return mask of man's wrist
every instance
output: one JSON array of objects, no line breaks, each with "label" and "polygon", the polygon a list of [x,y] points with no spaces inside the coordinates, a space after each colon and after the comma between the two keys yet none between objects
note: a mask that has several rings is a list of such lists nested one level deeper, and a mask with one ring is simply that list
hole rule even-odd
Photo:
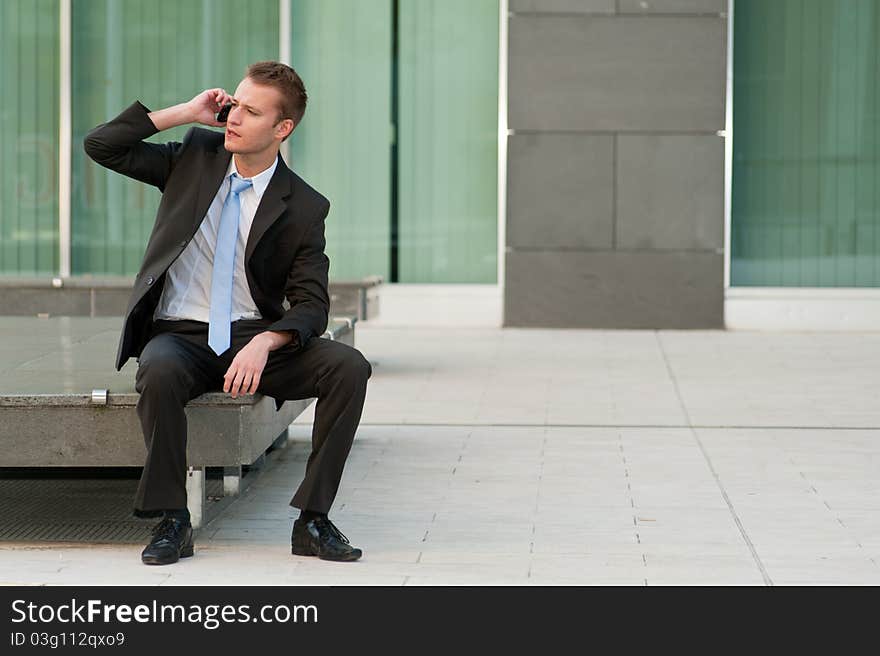
[{"label": "man's wrist", "polygon": [[148,116],[160,132],[164,130],[194,122],[195,120],[195,114],[189,101],[174,106],[148,113]]},{"label": "man's wrist", "polygon": [[286,345],[295,339],[293,333],[289,331],[264,331],[256,336],[261,339],[261,341],[265,342],[269,350],[273,351]]}]

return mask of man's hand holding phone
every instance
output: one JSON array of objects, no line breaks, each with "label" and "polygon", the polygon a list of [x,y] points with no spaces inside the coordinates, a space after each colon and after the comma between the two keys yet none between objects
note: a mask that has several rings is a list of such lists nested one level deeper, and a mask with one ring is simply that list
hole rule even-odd
[{"label": "man's hand holding phone", "polygon": [[195,122],[204,125],[214,127],[226,127],[225,116],[221,116],[222,120],[218,120],[217,115],[224,106],[232,103],[232,97],[223,88],[213,88],[202,92],[189,101],[148,113],[149,117],[159,131]]},{"label": "man's hand holding phone", "polygon": [[192,113],[193,121],[203,125],[214,127],[225,127],[226,123],[225,120],[228,113],[228,109],[223,112],[219,117],[224,120],[218,120],[217,116],[225,106],[231,104],[232,98],[226,91],[221,88],[214,88],[203,91],[192,99],[188,104]]}]

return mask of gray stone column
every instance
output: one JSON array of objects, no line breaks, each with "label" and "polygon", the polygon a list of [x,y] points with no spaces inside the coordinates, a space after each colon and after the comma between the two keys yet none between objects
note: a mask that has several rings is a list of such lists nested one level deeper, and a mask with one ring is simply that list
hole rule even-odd
[{"label": "gray stone column", "polygon": [[509,125],[506,240],[505,326],[621,328],[723,328],[724,139],[716,133],[725,125],[727,1],[721,0],[509,0]]}]

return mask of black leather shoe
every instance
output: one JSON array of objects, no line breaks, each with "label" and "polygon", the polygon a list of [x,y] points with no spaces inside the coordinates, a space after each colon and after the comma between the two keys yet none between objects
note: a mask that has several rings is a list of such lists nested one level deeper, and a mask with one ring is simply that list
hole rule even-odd
[{"label": "black leather shoe", "polygon": [[361,549],[350,546],[348,538],[326,517],[317,517],[307,521],[295,520],[291,537],[292,547],[292,554],[304,556],[317,556],[321,559],[337,561],[354,561],[361,557],[362,553]]},{"label": "black leather shoe", "polygon": [[149,565],[164,565],[177,562],[179,558],[192,557],[194,552],[192,537],[192,527],[189,522],[185,523],[179,519],[165,517],[152,530],[153,539],[142,552],[142,563]]}]

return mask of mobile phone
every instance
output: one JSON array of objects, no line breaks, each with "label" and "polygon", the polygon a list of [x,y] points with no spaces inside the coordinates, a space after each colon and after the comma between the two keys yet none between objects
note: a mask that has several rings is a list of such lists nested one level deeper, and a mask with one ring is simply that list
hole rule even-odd
[{"label": "mobile phone", "polygon": [[223,105],[217,115],[215,119],[219,122],[225,123],[227,120],[228,114],[232,106],[232,103],[228,103]]}]

